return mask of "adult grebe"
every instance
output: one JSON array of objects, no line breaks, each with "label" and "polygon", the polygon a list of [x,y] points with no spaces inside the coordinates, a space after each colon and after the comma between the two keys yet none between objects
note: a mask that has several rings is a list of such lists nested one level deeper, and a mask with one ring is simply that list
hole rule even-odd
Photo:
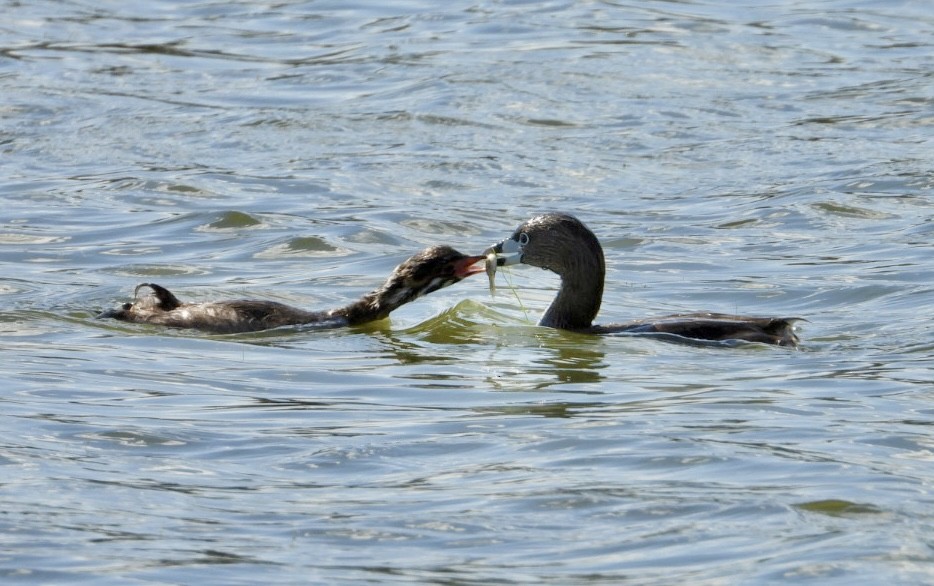
[{"label": "adult grebe", "polygon": [[592,324],[600,308],[604,285],[605,267],[603,250],[596,236],[576,218],[568,214],[550,213],[534,217],[519,226],[511,236],[487,250],[485,254],[496,253],[498,266],[506,266],[520,263],[543,268],[556,273],[561,277],[561,285],[557,295],[541,319],[538,325],[588,333],[603,334],[621,332],[670,334],[692,339],[719,341],[728,340],[741,340],[796,347],[799,340],[792,325],[801,318],[752,317],[713,313],[688,313],[602,326]]},{"label": "adult grebe", "polygon": [[153,283],[144,283],[137,286],[134,295],[143,287],[151,289],[153,294],[123,305],[119,308],[102,313],[97,317],[180,328],[189,328],[215,333],[232,333],[264,330],[289,325],[313,324],[328,328],[357,325],[385,318],[395,309],[422,296],[458,282],[470,275],[484,271],[476,263],[486,257],[465,255],[447,246],[436,246],[422,251],[397,266],[384,284],[352,304],[332,310],[308,311],[272,301],[258,300],[239,300],[199,303],[181,303],[168,289]]}]

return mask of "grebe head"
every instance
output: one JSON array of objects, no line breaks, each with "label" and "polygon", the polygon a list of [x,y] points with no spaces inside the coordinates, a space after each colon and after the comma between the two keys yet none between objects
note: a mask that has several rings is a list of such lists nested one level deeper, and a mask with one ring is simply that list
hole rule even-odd
[{"label": "grebe head", "polygon": [[605,266],[603,251],[597,238],[585,225],[571,215],[560,213],[549,213],[534,217],[520,225],[511,236],[487,250],[487,254],[496,253],[496,266],[506,266],[520,263],[539,267],[557,273],[562,280],[558,294],[541,319],[539,325],[568,329],[582,329],[590,327],[600,308],[604,286]]},{"label": "grebe head", "polygon": [[561,213],[549,213],[534,217],[521,224],[510,237],[488,249],[485,253],[497,253],[497,266],[507,266],[521,263],[549,270],[563,276],[581,268],[581,261],[585,259],[587,266],[597,261],[602,268],[603,262],[603,252],[597,238],[586,226],[573,216]]},{"label": "grebe head", "polygon": [[482,256],[471,256],[465,255],[448,246],[435,246],[417,253],[396,267],[380,291],[382,299],[391,306],[397,306],[456,283],[473,274],[484,272],[484,266],[476,264],[486,258]]}]

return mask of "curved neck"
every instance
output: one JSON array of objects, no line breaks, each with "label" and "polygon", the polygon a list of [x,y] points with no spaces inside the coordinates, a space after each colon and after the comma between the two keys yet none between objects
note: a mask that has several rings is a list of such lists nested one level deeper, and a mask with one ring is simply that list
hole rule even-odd
[{"label": "curved neck", "polygon": [[601,306],[605,275],[605,264],[602,248],[595,238],[591,246],[582,246],[575,249],[567,266],[561,271],[557,271],[561,278],[561,285],[557,295],[541,319],[539,325],[570,330],[590,328]]}]

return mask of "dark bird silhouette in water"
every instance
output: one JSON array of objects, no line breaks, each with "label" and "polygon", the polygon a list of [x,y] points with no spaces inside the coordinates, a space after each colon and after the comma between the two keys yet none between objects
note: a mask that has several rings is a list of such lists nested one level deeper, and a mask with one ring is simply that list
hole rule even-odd
[{"label": "dark bird silhouette in water", "polygon": [[[259,300],[234,300],[198,303],[183,303],[166,288],[154,283],[142,283],[135,288],[134,301],[103,313],[97,317],[115,319],[128,322],[153,324],[176,328],[188,328],[214,333],[232,333],[264,330],[283,326],[311,324],[325,328],[352,326],[386,318],[395,309],[418,298],[458,282],[468,276],[483,271],[483,266],[475,266],[484,256],[467,256],[447,246],[435,246],[422,251],[397,266],[384,284],[349,305],[331,310],[309,311],[273,301]],[[149,288],[153,294],[143,297],[137,296],[141,288]]]},{"label": "dark bird silhouette in water", "polygon": [[632,333],[650,333],[667,334],[689,339],[715,341],[738,340],[796,347],[799,341],[792,324],[804,318],[786,317],[754,317],[715,313],[687,313],[606,325],[594,325],[593,321],[600,308],[604,288],[605,266],[603,250],[596,236],[576,218],[568,214],[548,213],[530,219],[519,226],[510,237],[488,249],[485,254],[496,253],[496,266],[524,264],[550,270],[562,278],[559,291],[538,324],[544,326],[593,334]]}]

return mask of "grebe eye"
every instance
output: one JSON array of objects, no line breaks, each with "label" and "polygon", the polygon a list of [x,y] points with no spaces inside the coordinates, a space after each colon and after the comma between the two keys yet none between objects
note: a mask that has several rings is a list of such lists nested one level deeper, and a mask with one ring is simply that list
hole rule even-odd
[{"label": "grebe eye", "polygon": [[527,233],[521,233],[519,236],[518,241],[520,246],[525,246],[529,243],[530,239]]}]

